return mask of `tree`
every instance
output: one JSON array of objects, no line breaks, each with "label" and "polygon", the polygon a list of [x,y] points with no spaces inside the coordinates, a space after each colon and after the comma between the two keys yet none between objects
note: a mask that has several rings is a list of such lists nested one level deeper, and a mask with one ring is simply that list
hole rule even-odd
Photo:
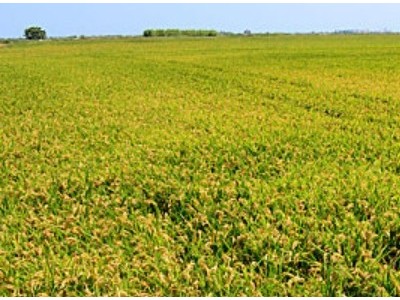
[{"label": "tree", "polygon": [[24,35],[26,39],[31,40],[42,40],[47,38],[46,33],[46,31],[40,27],[34,26],[33,26],[26,29],[25,30]]},{"label": "tree", "polygon": [[149,30],[145,30],[143,33],[144,38],[145,37],[149,37],[153,36],[153,30],[147,29]]}]

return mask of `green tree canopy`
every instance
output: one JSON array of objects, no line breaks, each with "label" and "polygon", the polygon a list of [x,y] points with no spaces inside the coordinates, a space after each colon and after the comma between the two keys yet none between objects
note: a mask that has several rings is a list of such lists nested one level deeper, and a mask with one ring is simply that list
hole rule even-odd
[{"label": "green tree canopy", "polygon": [[40,27],[36,26],[33,26],[26,29],[25,28],[24,34],[25,38],[29,40],[41,40],[46,39],[46,31]]}]

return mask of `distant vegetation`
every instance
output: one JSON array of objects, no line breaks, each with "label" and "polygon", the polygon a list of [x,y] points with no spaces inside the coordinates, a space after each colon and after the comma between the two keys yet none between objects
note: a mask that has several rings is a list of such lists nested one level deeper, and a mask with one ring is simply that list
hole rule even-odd
[{"label": "distant vegetation", "polygon": [[316,31],[305,33],[271,32],[253,32],[247,29],[242,32],[219,31],[213,30],[202,30],[158,29],[148,29],[139,35],[122,35],[118,34],[112,35],[80,35],[58,36],[48,36],[46,30],[38,26],[32,26],[25,29],[22,37],[15,38],[9,37],[0,37],[0,44],[11,44],[26,41],[40,41],[44,39],[54,41],[82,40],[117,39],[128,39],[142,37],[179,37],[183,36],[196,37],[211,37],[220,36],[229,37],[252,36],[258,37],[269,36],[287,36],[300,35],[304,36],[313,35],[399,35],[399,32],[381,31],[355,30],[337,30],[330,32],[316,32]]},{"label": "distant vegetation", "polygon": [[24,34],[25,38],[29,40],[43,40],[47,38],[47,35],[45,30],[40,27],[36,26],[33,26],[26,29],[25,28]]},{"label": "distant vegetation", "polygon": [[161,37],[168,36],[166,37],[173,36],[193,36],[191,37],[200,36],[204,36],[202,37],[211,36],[217,36],[218,34],[216,30],[189,30],[169,29],[148,29],[143,32],[143,36],[148,37]]}]

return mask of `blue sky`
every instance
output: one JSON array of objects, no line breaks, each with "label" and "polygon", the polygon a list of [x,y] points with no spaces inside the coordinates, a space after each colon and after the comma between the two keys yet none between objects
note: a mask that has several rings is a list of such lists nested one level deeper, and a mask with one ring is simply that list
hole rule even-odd
[{"label": "blue sky", "polygon": [[21,37],[25,28],[31,25],[37,25],[45,28],[49,36],[88,35],[104,35],[113,34],[132,35],[141,34],[146,28],[178,28],[182,29],[197,28],[239,32],[249,29],[253,32],[294,32],[331,31],[343,29],[359,29],[400,31],[400,4],[273,4],[269,3],[245,4],[197,4],[193,3],[183,4],[141,4],[135,3],[113,4],[58,4],[54,3],[46,4],[10,4],[0,3],[0,37]]}]

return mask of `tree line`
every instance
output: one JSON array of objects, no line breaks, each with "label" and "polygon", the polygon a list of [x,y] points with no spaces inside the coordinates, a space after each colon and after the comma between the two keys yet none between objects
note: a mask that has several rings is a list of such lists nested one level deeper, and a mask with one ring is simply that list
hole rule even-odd
[{"label": "tree line", "polygon": [[[170,29],[148,29],[143,32],[143,37],[175,37],[179,36],[200,37],[210,37],[217,36],[218,32],[215,30],[196,30],[192,29],[188,30]],[[29,40],[42,40],[47,38],[46,31],[42,28],[38,26],[32,26],[25,29],[24,33],[24,37]]]},{"label": "tree line", "polygon": [[216,30],[189,30],[169,29],[148,29],[143,32],[143,36],[146,37],[161,37],[180,36],[201,37],[208,37],[217,36],[218,34]]},{"label": "tree line", "polygon": [[[345,30],[330,32],[321,32],[299,33],[287,33],[283,32],[279,33],[271,33],[267,32],[263,33],[257,33],[253,34],[250,30],[246,29],[243,33],[235,33],[222,31],[218,32],[215,30],[196,30],[192,29],[190,30],[168,29],[148,29],[143,32],[143,37],[177,37],[181,36],[198,37],[230,36],[252,36],[287,35],[330,35],[351,34],[349,35],[358,34],[382,34],[399,35],[400,32],[389,32],[385,31],[381,32],[377,31],[369,31]],[[32,26],[24,29],[24,38],[28,40],[43,40],[48,38],[46,30],[38,26]],[[75,36],[61,37],[50,37],[50,39],[55,40],[82,39],[111,38],[132,38],[138,36],[130,35],[85,36],[83,35],[78,36],[74,35]],[[8,39],[0,38],[0,43],[9,43],[12,41],[16,41],[20,40],[19,38],[13,39]]]}]

